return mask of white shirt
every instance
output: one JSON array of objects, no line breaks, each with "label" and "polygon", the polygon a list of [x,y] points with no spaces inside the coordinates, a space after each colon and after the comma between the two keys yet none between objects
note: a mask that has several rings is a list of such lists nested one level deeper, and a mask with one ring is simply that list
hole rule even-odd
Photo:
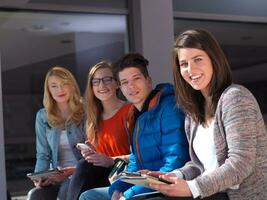
[{"label": "white shirt", "polygon": [[62,168],[66,167],[75,166],[77,163],[77,159],[76,159],[70,146],[68,141],[67,134],[66,130],[62,130],[60,134],[59,144],[58,151],[58,166]]},{"label": "white shirt", "polygon": [[[203,127],[203,125],[199,125],[197,129],[195,137],[193,143],[193,148],[198,158],[203,165],[204,167],[204,173],[201,175],[204,175],[210,172],[215,170],[218,166],[217,158],[216,155],[216,151],[214,141],[214,133],[213,135],[214,127],[214,120],[213,118],[209,127]],[[197,188],[195,179],[190,181],[186,181],[194,198],[196,198],[201,195],[200,194]]]},{"label": "white shirt", "polygon": [[195,137],[193,143],[193,148],[194,150],[196,155],[203,165],[205,170],[203,174],[201,175],[204,175],[210,172],[210,171],[214,171],[218,166],[218,162],[217,161],[215,145],[214,140],[214,121],[213,119],[209,127],[204,127],[201,125],[198,126]]}]

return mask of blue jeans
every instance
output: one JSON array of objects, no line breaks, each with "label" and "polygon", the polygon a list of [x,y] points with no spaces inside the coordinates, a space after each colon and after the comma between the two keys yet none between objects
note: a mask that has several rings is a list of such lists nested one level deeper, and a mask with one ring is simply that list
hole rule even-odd
[{"label": "blue jeans", "polygon": [[108,191],[109,187],[100,187],[102,188],[97,188],[91,189],[86,191],[81,194],[79,200],[109,200],[111,199],[108,193]]},{"label": "blue jeans", "polygon": [[69,186],[68,191],[67,200],[77,200],[82,192],[95,188],[105,187],[110,185],[109,183],[108,176],[111,170],[111,168],[107,168],[99,166],[95,166],[91,163],[89,163],[83,159],[81,159],[76,166],[76,170],[72,176]]}]

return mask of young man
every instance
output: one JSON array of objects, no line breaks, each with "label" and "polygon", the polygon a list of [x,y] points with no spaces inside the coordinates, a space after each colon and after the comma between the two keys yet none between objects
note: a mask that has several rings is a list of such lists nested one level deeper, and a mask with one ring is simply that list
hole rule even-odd
[{"label": "young man", "polygon": [[[127,171],[133,172],[146,169],[150,170],[167,172],[183,166],[189,158],[188,153],[188,145],[184,131],[184,114],[176,105],[175,96],[172,84],[159,84],[153,91],[151,77],[149,76],[147,68],[148,62],[142,55],[135,53],[130,53],[120,59],[115,66],[114,70],[120,84],[120,88],[127,100],[133,104],[126,121],[127,128],[131,145],[131,151]],[[151,189],[146,188],[136,185],[129,184],[118,180],[113,183],[109,188],[98,188],[85,192],[81,195],[80,200],[91,199],[110,199],[111,196],[113,200],[129,198],[135,195],[151,191]],[[108,191],[110,196],[107,195]]]}]

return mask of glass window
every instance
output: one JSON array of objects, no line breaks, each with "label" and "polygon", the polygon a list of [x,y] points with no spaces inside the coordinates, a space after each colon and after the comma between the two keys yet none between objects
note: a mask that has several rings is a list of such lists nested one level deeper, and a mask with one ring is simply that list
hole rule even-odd
[{"label": "glass window", "polygon": [[[68,68],[76,77],[82,93],[86,85],[87,73],[91,66],[102,60],[106,60],[115,61],[128,50],[127,22],[126,15],[96,14],[86,14],[55,12],[0,11],[0,42],[3,103],[4,129],[6,157],[7,186],[11,193],[24,193],[34,185],[25,177],[26,173],[33,171],[35,163],[35,117],[37,110],[43,107],[42,102],[44,77],[49,68],[57,65]],[[25,185],[25,181],[30,182]]]},{"label": "glass window", "polygon": [[215,35],[223,49],[227,57],[233,72],[234,82],[239,83],[247,87],[255,96],[261,108],[266,123],[267,121],[267,53],[267,24],[261,23],[247,23],[215,21],[203,20],[189,20],[176,18],[174,21],[174,25],[175,37],[182,31],[193,28],[205,28]]}]

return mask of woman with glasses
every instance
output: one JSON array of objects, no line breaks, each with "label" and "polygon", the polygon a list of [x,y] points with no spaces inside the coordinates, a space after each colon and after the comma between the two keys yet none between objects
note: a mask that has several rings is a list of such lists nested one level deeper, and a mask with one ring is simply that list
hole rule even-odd
[{"label": "woman with glasses", "polygon": [[60,167],[63,173],[45,178],[36,178],[32,180],[35,186],[28,194],[28,200],[44,200],[49,199],[54,200],[58,199],[62,200],[66,199],[66,195],[70,179],[69,178],[74,171],[74,167],[82,157],[81,153],[75,147],[76,144],[86,141],[86,136],[84,126],[84,111],[79,89],[76,80],[69,70],[61,67],[54,67],[47,72],[44,85],[44,95],[43,100],[44,108],[38,111],[36,118],[36,122],[35,126],[36,132],[36,151],[37,149],[35,172],[43,171],[52,168]]},{"label": "woman with glasses", "polygon": [[127,160],[129,152],[129,145],[128,138],[125,127],[125,118],[128,113],[131,104],[126,104],[117,97],[117,91],[119,87],[110,64],[106,62],[100,62],[91,68],[88,75],[88,82],[85,95],[86,103],[86,111],[87,115],[86,128],[88,139],[87,144],[90,148],[80,148],[81,151],[84,158],[78,164],[71,181],[68,193],[68,199],[73,200],[78,199],[80,193],[86,190],[97,187],[108,186],[109,184],[108,176],[114,164],[116,158]]}]

